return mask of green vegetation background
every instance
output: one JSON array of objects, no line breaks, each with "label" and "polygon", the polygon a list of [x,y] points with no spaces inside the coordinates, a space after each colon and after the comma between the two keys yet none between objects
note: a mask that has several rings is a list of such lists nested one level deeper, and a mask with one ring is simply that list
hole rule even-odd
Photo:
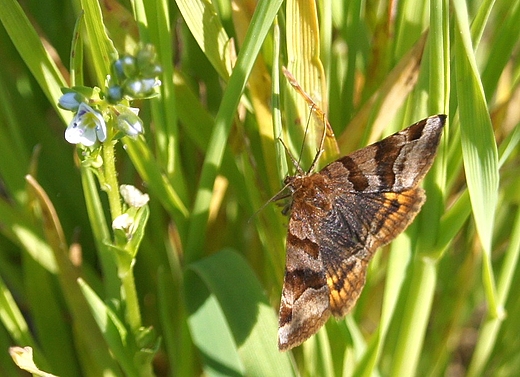
[{"label": "green vegetation background", "polygon": [[[520,218],[519,204],[520,74],[520,0],[358,1],[291,1],[112,1],[28,1],[0,0],[0,345],[0,375],[25,376],[10,356],[36,375],[83,376],[219,376],[353,375],[510,376],[520,369],[520,301],[514,287],[519,285]],[[275,203],[262,207],[281,187],[288,170],[278,137],[285,139],[298,156],[310,110],[279,73],[285,64],[304,88],[327,113],[338,141],[327,140],[323,163],[372,142],[431,114],[446,113],[449,117],[436,163],[424,183],[429,200],[410,229],[377,255],[370,265],[367,284],[354,312],[341,321],[330,320],[318,334],[290,353],[279,353],[276,346],[277,310],[283,279],[286,220]],[[115,146],[118,183],[133,184],[150,195],[148,219],[137,256],[119,253],[114,247],[107,193],[113,188],[98,185],[95,170],[81,165],[75,147],[66,143],[62,135],[72,115],[56,107],[61,87],[69,87],[72,72],[76,81],[103,88],[112,52],[133,53],[138,42],[154,43],[164,70],[159,98],[138,103],[147,131],[139,140],[123,139]],[[309,166],[320,131],[319,122],[311,121],[303,153],[303,166]],[[31,355],[11,346],[32,347],[38,369],[27,367]]]}]

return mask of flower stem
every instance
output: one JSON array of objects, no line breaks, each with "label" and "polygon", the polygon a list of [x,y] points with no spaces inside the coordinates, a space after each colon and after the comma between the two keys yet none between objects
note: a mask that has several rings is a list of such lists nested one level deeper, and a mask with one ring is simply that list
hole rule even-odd
[{"label": "flower stem", "polygon": [[[103,148],[103,159],[105,186],[104,188],[108,196],[112,221],[122,214],[122,209],[119,188],[115,166],[115,153],[114,149],[116,141],[104,143]],[[132,266],[127,266],[120,258],[116,258],[118,265],[119,274],[122,282],[122,290],[121,295],[126,303],[126,317],[131,329],[135,332],[141,327],[141,320],[139,304],[135,287],[135,281]]]},{"label": "flower stem", "polygon": [[103,155],[104,177],[106,185],[107,186],[103,189],[107,192],[112,220],[121,215],[122,213],[121,203],[119,191],[119,188],[115,166],[115,155],[114,151],[115,141],[104,143],[102,150]]},{"label": "flower stem", "polygon": [[141,320],[139,303],[135,286],[135,281],[133,271],[133,266],[121,277],[123,285],[122,288],[123,289],[122,296],[126,304],[126,319],[133,333],[137,335],[137,332],[141,326]]}]

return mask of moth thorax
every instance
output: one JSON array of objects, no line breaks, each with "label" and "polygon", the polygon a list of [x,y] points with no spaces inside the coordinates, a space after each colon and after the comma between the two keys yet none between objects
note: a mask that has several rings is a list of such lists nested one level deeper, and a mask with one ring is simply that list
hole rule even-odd
[{"label": "moth thorax", "polygon": [[330,189],[326,183],[324,177],[317,174],[301,177],[294,186],[295,190],[293,196],[294,200],[298,200],[317,209],[327,211],[331,209],[331,204],[329,196],[330,192]]}]

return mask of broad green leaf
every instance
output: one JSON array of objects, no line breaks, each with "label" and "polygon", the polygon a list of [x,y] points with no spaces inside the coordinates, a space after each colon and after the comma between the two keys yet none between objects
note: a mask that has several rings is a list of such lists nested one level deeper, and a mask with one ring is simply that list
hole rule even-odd
[{"label": "broad green leaf", "polygon": [[[288,353],[279,353],[277,346],[277,321],[273,310],[268,303],[261,287],[252,270],[240,256],[231,250],[223,250],[189,266],[186,287],[186,297],[190,314],[189,321],[192,333],[208,364],[207,368],[216,368],[215,364],[210,364],[214,360],[226,360],[227,364],[221,365],[215,370],[225,374],[226,367],[240,374],[251,376],[266,376],[270,375],[287,376],[294,375]],[[212,355],[207,354],[211,350]]]}]

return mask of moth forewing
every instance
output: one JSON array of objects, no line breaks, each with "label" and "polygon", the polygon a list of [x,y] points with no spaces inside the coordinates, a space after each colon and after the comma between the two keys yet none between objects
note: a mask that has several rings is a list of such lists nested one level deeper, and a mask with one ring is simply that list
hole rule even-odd
[{"label": "moth forewing", "polygon": [[354,152],[331,163],[318,172],[302,174],[300,168],[297,176],[285,180],[292,196],[287,243],[286,266],[279,316],[278,344],[281,351],[295,347],[317,332],[332,314],[339,317],[346,315],[354,305],[364,286],[367,266],[377,248],[389,242],[406,229],[416,216],[425,200],[424,192],[418,185],[432,165],[440,139],[446,116],[441,114],[423,120],[378,142]]}]

